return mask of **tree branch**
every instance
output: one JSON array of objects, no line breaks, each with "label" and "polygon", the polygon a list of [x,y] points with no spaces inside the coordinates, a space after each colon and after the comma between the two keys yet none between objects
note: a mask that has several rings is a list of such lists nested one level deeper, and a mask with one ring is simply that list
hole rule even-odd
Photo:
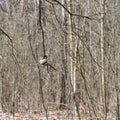
[{"label": "tree branch", "polygon": [[[93,18],[91,18],[88,16],[81,15],[70,12],[62,3],[57,0],[52,0],[55,2],[65,9],[67,13],[71,15],[71,16],[75,16],[85,18],[91,20],[93,20]],[[48,2],[51,3],[53,2]],[[45,0],[47,1],[49,0]]]}]

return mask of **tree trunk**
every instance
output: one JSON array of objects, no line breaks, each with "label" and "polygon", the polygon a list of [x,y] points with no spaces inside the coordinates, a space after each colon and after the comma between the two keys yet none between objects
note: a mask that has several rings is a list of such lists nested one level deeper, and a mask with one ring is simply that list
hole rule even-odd
[{"label": "tree trunk", "polygon": [[[67,78],[67,71],[66,73],[67,67],[67,61],[66,57],[67,59],[66,52],[66,42],[67,42],[66,38],[66,34],[63,32],[62,35],[62,47],[61,51],[62,57],[62,69],[61,84],[61,96],[60,101],[61,105],[60,103],[60,109],[64,109],[65,108],[66,98],[66,88],[65,90],[66,86],[66,82],[65,82]],[[63,30],[67,31],[66,30],[66,26],[65,15],[65,13],[63,6],[61,9],[61,13],[62,19],[61,18],[62,24],[62,26]],[[64,6],[65,5],[65,1],[63,0],[61,0],[61,2]]]},{"label": "tree trunk", "polygon": [[105,15],[104,17],[105,7],[105,0],[101,0],[101,96],[100,100],[101,98],[101,103],[103,103],[104,118],[104,120],[106,120],[106,109],[105,108],[106,104],[106,100],[105,97],[106,99],[105,92],[105,87],[106,89],[105,82],[105,62],[104,47],[105,47],[104,44],[104,38],[105,40],[104,31],[104,19]]}]

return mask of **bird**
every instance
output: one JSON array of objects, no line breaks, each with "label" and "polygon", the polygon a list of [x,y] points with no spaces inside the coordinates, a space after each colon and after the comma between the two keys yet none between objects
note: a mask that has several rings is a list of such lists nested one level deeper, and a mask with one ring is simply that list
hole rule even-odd
[{"label": "bird", "polygon": [[45,65],[47,62],[47,56],[45,54],[42,59],[39,60],[39,64],[41,65]]},{"label": "bird", "polygon": [[37,64],[44,65],[48,66],[47,67],[47,69],[49,65],[52,69],[56,70],[52,65],[47,62],[47,56],[45,54],[42,59],[41,58]]}]

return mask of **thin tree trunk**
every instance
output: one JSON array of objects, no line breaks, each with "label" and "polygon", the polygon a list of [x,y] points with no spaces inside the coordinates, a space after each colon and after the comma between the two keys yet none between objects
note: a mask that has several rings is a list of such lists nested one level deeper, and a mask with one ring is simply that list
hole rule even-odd
[{"label": "thin tree trunk", "polygon": [[106,112],[105,108],[106,104],[104,103],[106,103],[106,99],[104,98],[106,98],[105,93],[105,87],[106,89],[105,82],[105,63],[104,58],[105,60],[104,51],[104,37],[105,39],[104,32],[104,16],[105,18],[104,14],[105,4],[105,0],[101,0],[101,68],[102,66],[101,71],[101,103],[103,103],[104,118],[104,120],[106,120]]},{"label": "thin tree trunk", "polygon": [[[67,58],[66,53],[66,42],[67,42],[66,38],[66,34],[64,32],[62,35],[62,48],[61,52],[62,56],[62,71],[61,86],[61,96],[60,101],[61,105],[60,103],[60,109],[64,109],[66,101],[66,88],[65,90],[66,86],[66,82],[65,82],[67,78],[67,71],[66,73],[67,67],[67,61],[66,56]],[[66,32],[66,28],[65,23],[66,25],[65,16],[65,11],[63,7],[61,9],[61,14],[62,18],[61,19],[62,23],[62,27]],[[65,1],[63,0],[61,0],[61,4],[65,5]]]},{"label": "thin tree trunk", "polygon": [[[114,52],[114,62],[115,60],[114,69],[115,73],[114,74],[115,83],[116,95],[116,102],[117,100],[116,109],[116,120],[119,120],[120,118],[120,91],[119,80],[120,82],[119,77],[119,73],[118,75],[119,71],[119,67],[117,66],[120,66],[119,62],[120,60],[119,56],[120,57],[119,53],[120,49],[116,36],[118,36],[115,34],[119,32],[119,27],[115,27],[118,26],[118,22],[117,19],[118,15],[117,17],[114,13],[113,16],[113,24],[112,28],[114,29],[112,29],[113,35],[113,42],[114,50],[113,48]],[[118,1],[114,1],[114,5],[113,10],[114,8],[113,12],[114,10],[115,12],[115,7],[120,5],[120,1],[116,2]]]}]

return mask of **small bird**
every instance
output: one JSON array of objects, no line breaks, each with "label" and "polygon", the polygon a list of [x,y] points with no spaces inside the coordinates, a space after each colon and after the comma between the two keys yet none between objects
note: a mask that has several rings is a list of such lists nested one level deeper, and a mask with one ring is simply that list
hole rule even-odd
[{"label": "small bird", "polygon": [[45,55],[46,56],[42,56],[44,57],[40,60],[39,61],[37,64],[44,65],[48,66],[47,67],[47,69],[49,65],[52,69],[56,70],[52,65],[47,62],[47,56]]},{"label": "small bird", "polygon": [[47,62],[47,56],[46,55],[44,56],[43,57],[39,62],[40,65],[45,65]]}]

